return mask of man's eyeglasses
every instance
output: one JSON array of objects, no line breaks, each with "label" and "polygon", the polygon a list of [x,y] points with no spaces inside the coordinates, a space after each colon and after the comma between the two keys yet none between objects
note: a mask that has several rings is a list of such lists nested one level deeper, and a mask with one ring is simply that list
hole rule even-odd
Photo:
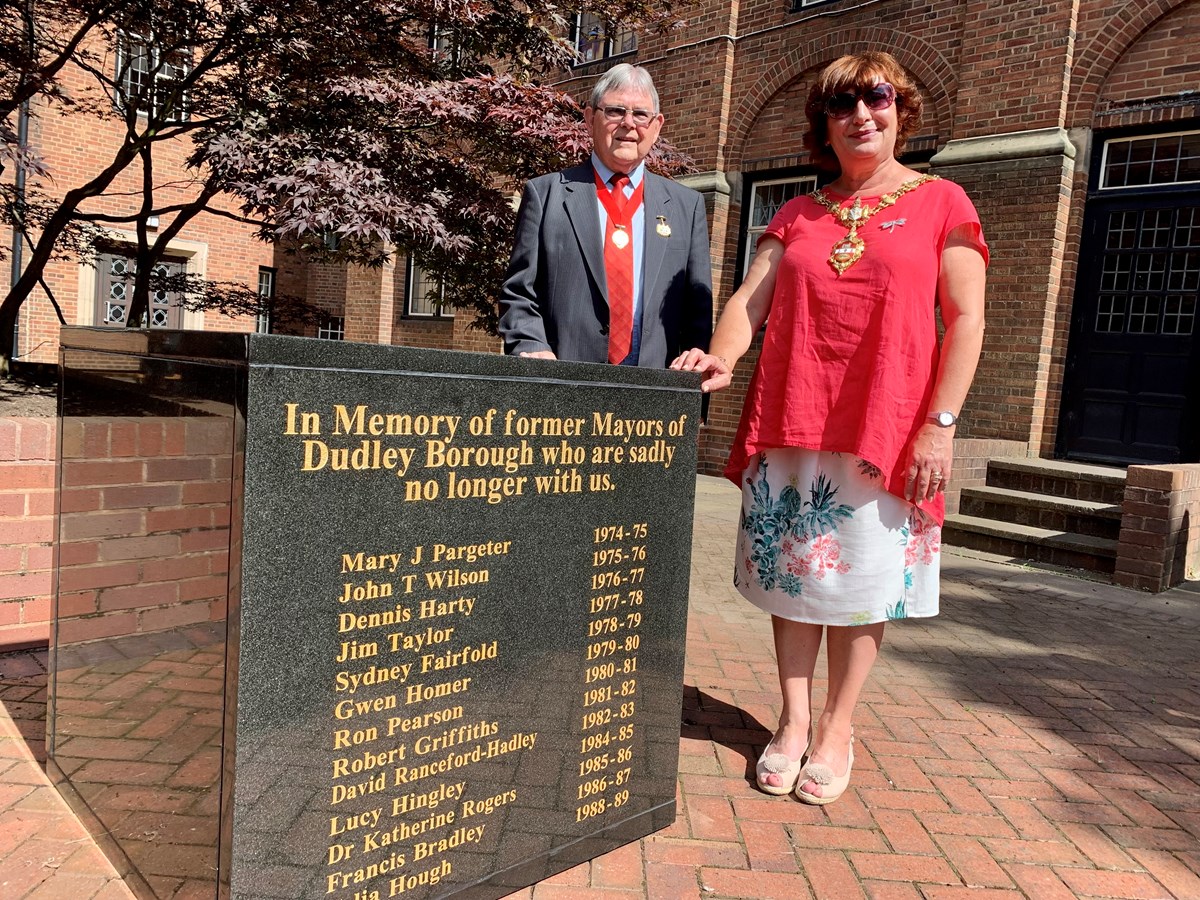
[{"label": "man's eyeglasses", "polygon": [[840,119],[852,115],[857,108],[858,103],[861,99],[870,111],[880,111],[894,104],[896,93],[894,88],[890,83],[882,82],[868,88],[857,91],[840,92],[826,98],[825,103],[825,112],[831,117]]},{"label": "man's eyeglasses", "polygon": [[638,127],[644,127],[650,124],[657,115],[649,110],[639,109],[632,109],[622,106],[610,105],[601,107],[606,120],[610,122],[623,122],[627,115],[631,115],[634,125]]}]

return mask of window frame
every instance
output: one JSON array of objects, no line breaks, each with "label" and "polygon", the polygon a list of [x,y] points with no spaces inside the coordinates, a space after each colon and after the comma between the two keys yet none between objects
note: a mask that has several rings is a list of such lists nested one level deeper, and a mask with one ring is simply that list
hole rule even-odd
[{"label": "window frame", "polygon": [[737,271],[737,281],[739,285],[745,277],[753,258],[757,240],[767,229],[769,223],[759,226],[752,225],[754,218],[755,198],[759,187],[795,182],[801,185],[809,184],[808,190],[795,194],[796,198],[822,185],[821,176],[816,170],[808,170],[795,170],[785,173],[768,173],[767,178],[747,179],[743,208],[741,233],[739,239],[739,263]]},{"label": "window frame", "polygon": [[[423,269],[410,255],[408,259],[405,285],[404,318],[426,321],[449,321],[454,319],[453,309],[444,302],[444,287],[433,279],[426,279],[430,283],[436,284],[439,298],[428,305],[431,311],[427,312],[414,310],[414,301],[417,297],[417,282],[419,275],[423,274]],[[422,296],[421,301],[425,302],[427,296]]]},{"label": "window frame", "polygon": [[1095,190],[1099,193],[1106,194],[1123,191],[1153,191],[1177,189],[1191,189],[1190,186],[1200,184],[1200,177],[1188,180],[1178,180],[1167,182],[1156,182],[1114,185],[1106,185],[1110,150],[1114,144],[1131,144],[1139,141],[1154,140],[1161,138],[1183,137],[1190,135],[1200,135],[1200,128],[1185,128],[1169,131],[1156,131],[1148,132],[1143,130],[1132,133],[1119,134],[1110,134],[1101,138]]},{"label": "window frame", "polygon": [[[259,296],[272,301],[276,297],[277,267],[259,266],[258,271],[258,281],[257,292]],[[260,310],[255,317],[255,333],[272,334],[272,327],[270,311]],[[268,281],[267,289],[264,290],[264,275]]]},{"label": "window frame", "polygon": [[318,325],[316,337],[320,339],[335,340],[345,340],[345,321],[344,316],[334,316],[330,315],[327,321]]},{"label": "window frame", "polygon": [[[434,22],[429,27],[427,38],[429,48],[435,60],[455,67],[461,64],[463,56],[461,44],[450,30]],[[438,47],[438,43],[445,41],[449,46]]]},{"label": "window frame", "polygon": [[[166,61],[160,42],[135,30],[119,29],[116,36],[114,58],[114,100],[117,110],[127,114],[133,101],[137,101],[136,113],[138,117],[174,124],[186,123],[189,119],[188,92],[182,89],[179,94],[179,110],[169,118],[163,115],[158,102],[160,81],[177,82],[185,81],[192,71],[191,53],[181,49],[174,50],[170,55],[179,55],[181,62]],[[132,90],[132,76],[135,71],[152,82],[148,98]],[[150,61],[145,69],[136,69],[132,61],[146,58]]]},{"label": "window frame", "polygon": [[[597,14],[584,10],[579,10],[574,13],[571,21],[570,38],[572,46],[577,58],[575,66],[583,66],[613,58],[636,54],[638,47],[637,30],[629,26],[620,30],[614,38],[606,32],[603,34],[601,50],[596,56],[586,59],[581,58],[580,38],[583,31],[583,19],[585,15],[594,17],[599,24],[603,26],[604,22]],[[632,39],[632,46],[619,51],[615,51],[615,41],[625,35],[630,35]]]}]

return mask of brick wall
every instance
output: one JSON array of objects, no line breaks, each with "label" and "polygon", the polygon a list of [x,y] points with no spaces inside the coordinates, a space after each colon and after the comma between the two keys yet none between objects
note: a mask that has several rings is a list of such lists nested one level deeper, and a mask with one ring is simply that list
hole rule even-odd
[{"label": "brick wall", "polygon": [[26,418],[0,418],[0,649],[44,642],[48,636],[53,562],[56,423],[54,419]]},{"label": "brick wall", "polygon": [[[980,370],[968,401],[960,439],[1001,442],[1019,455],[1052,456],[1055,451],[1062,382],[1067,363],[1076,272],[1094,129],[1200,120],[1200,100],[1177,96],[1192,89],[1200,76],[1200,45],[1191,37],[1200,30],[1200,4],[1183,0],[1092,0],[1069,4],[958,2],[923,4],[895,1],[864,5],[829,3],[792,13],[784,3],[756,0],[738,5],[723,27],[734,39],[723,69],[705,68],[705,56],[680,42],[650,50],[666,108],[676,108],[675,121],[691,112],[707,119],[719,103],[724,142],[710,150],[711,140],[687,130],[669,132],[704,170],[716,170],[736,187],[729,199],[713,204],[713,249],[718,299],[729,297],[737,282],[743,174],[771,172],[808,164],[802,145],[804,96],[818,68],[842,53],[865,49],[889,49],[918,81],[926,102],[925,124],[913,145],[943,148],[951,141],[1069,127],[1079,152],[993,160],[975,165],[935,166],[934,171],[961,183],[978,207],[992,251],[988,293],[988,324]],[[757,353],[752,346],[726,395],[714,399],[700,454],[702,471],[719,472]],[[726,84],[723,99],[696,89],[708,85]],[[709,5],[702,4],[696,15],[711,19]]]},{"label": "brick wall", "polygon": [[1036,443],[1042,434],[1048,378],[1055,325],[1060,315],[1061,287],[1067,209],[1060,200],[1069,189],[1072,170],[1067,159],[1052,157],[933,168],[935,172],[961,184],[976,205],[991,254],[986,299],[986,327],[983,351],[973,386],[966,402],[959,436]]},{"label": "brick wall", "polygon": [[1154,466],[1130,466],[1127,472],[1115,579],[1118,584],[1158,593],[1185,580],[1200,580],[1200,465],[1158,465]]},{"label": "brick wall", "polygon": [[62,439],[61,527],[59,553],[59,643],[69,644],[120,635],[153,632],[224,619],[226,610],[230,533],[232,422],[221,417],[65,418]]}]

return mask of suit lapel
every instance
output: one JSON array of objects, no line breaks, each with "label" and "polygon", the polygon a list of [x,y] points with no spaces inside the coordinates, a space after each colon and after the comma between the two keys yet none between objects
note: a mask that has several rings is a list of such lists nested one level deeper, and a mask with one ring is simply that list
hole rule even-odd
[{"label": "suit lapel", "polygon": [[656,320],[662,301],[662,293],[655,288],[670,237],[664,237],[657,229],[664,222],[670,224],[670,198],[666,190],[666,182],[647,172],[645,176],[644,207],[644,248],[642,296],[643,300],[643,322]]},{"label": "suit lapel", "polygon": [[590,163],[563,171],[565,197],[564,206],[580,247],[583,258],[594,280],[600,287],[603,296],[607,297],[607,282],[602,252],[603,239],[600,230],[593,169]]}]

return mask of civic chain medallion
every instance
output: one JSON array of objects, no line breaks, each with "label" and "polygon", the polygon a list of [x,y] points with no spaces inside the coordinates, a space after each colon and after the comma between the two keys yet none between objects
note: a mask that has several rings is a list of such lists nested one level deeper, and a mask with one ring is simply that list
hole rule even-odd
[{"label": "civic chain medallion", "polygon": [[833,245],[828,261],[839,277],[865,254],[866,244],[856,232],[876,213],[893,205],[904,194],[930,181],[937,180],[939,176],[931,175],[922,175],[903,184],[893,192],[883,195],[874,207],[864,205],[860,198],[856,198],[849,208],[842,208],[839,203],[831,199],[820,190],[813,191],[809,196],[829,212],[840,224],[848,229],[848,233]]}]

